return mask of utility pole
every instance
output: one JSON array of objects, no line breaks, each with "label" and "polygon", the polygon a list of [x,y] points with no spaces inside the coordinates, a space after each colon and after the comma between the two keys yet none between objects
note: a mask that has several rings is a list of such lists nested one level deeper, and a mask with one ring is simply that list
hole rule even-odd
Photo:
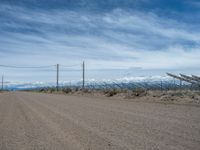
[{"label": "utility pole", "polygon": [[2,75],[2,92],[4,88],[4,75]]},{"label": "utility pole", "polygon": [[175,78],[173,78],[173,85],[175,90],[176,90],[175,83]]},{"label": "utility pole", "polygon": [[83,60],[83,67],[82,65],[83,72],[82,76],[83,74],[82,80],[83,78],[82,89],[86,88],[85,87],[85,62]]},{"label": "utility pole", "polygon": [[180,89],[182,89],[182,80],[180,80]]},{"label": "utility pole", "polygon": [[57,86],[56,87],[58,92],[59,88],[59,64],[57,64]]}]

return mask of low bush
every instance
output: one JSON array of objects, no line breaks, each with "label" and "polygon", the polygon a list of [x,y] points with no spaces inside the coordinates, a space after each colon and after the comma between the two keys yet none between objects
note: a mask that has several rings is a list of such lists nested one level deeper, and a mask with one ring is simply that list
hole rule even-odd
[{"label": "low bush", "polygon": [[119,93],[120,91],[116,89],[106,89],[108,90],[104,90],[104,94],[109,97],[111,97]]},{"label": "low bush", "polygon": [[67,94],[72,92],[72,89],[70,88],[65,88],[61,90],[63,91],[63,92]]},{"label": "low bush", "polygon": [[141,88],[135,88],[137,89],[133,89],[132,92],[132,96],[144,96],[148,93],[147,92],[145,89]]},{"label": "low bush", "polygon": [[85,88],[81,90],[83,93],[91,93],[91,90],[87,89],[85,89]]}]

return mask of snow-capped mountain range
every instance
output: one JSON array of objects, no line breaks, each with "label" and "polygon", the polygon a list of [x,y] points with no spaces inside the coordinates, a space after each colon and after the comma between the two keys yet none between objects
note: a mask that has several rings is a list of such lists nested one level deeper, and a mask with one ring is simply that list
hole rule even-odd
[{"label": "snow-capped mountain range", "polygon": [[[125,84],[132,83],[149,83],[149,84],[153,83],[158,82],[158,83],[162,81],[163,83],[166,82],[172,82],[172,78],[171,78],[167,76],[141,76],[137,77],[126,77],[115,79],[100,79],[102,80],[94,79],[86,79],[85,84],[88,85],[92,84],[93,85],[107,84],[118,83],[127,83]],[[31,89],[43,87],[54,87],[56,86],[56,82],[18,82],[6,81],[4,84],[4,88],[10,90],[18,90]],[[81,86],[82,82],[82,80],[74,80],[72,81],[61,81],[59,82],[59,86]]]}]

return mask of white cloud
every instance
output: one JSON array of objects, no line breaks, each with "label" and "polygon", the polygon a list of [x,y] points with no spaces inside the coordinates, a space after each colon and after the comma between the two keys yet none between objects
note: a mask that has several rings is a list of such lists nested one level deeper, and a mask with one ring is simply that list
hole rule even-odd
[{"label": "white cloud", "polygon": [[[57,64],[55,63],[70,64],[80,62],[85,59],[88,64],[88,68],[95,68],[97,65],[99,69],[104,68],[120,68],[141,67],[146,69],[151,68],[161,69],[166,68],[170,68],[199,67],[200,63],[200,32],[198,31],[194,32],[190,30],[194,27],[192,25],[174,20],[159,17],[152,13],[128,12],[121,9],[117,9],[108,13],[96,14],[82,13],[65,10],[54,10],[50,12],[43,10],[33,10],[25,8],[6,6],[0,6],[0,11],[8,14],[13,20],[3,22],[0,26],[0,28],[6,28],[0,38],[0,43],[2,46],[0,49],[0,55],[6,56],[0,60],[0,64],[29,64]],[[192,42],[196,46],[186,46],[182,44],[186,41]],[[30,33],[23,32],[23,30],[29,30],[33,29],[39,31]],[[9,28],[14,30],[6,30]]]}]

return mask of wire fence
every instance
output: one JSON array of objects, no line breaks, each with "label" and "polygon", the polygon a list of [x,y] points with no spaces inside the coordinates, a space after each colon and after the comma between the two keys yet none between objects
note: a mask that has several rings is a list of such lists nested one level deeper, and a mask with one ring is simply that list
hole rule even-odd
[{"label": "wire fence", "polygon": [[128,76],[124,70],[102,69],[85,69],[85,62],[78,64],[65,65],[61,64],[42,66],[20,66],[4,65],[0,65],[0,72],[2,72],[2,76],[1,89],[3,90],[7,89],[8,90],[19,90],[40,88],[49,87],[53,88],[57,87],[57,89],[62,88],[85,88],[93,90],[104,89],[129,89],[127,90],[141,88],[149,90],[159,90],[182,89],[200,89],[200,83],[196,84],[193,84],[189,82],[170,77],[165,76],[161,77],[162,76],[156,77],[147,77],[145,76],[135,77],[131,75]]}]

